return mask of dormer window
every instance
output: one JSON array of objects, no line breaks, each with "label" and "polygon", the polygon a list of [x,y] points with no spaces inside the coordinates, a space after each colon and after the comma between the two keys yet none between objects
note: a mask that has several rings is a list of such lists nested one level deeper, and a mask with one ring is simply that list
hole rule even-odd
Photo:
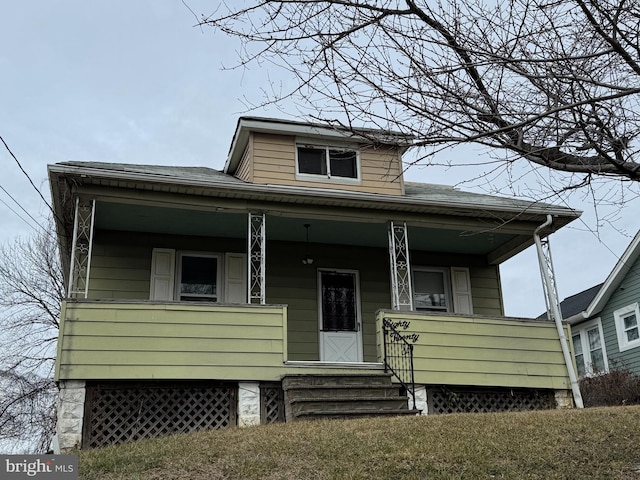
[{"label": "dormer window", "polygon": [[348,148],[343,148],[332,146],[308,145],[303,145],[299,144],[297,147],[297,167],[296,172],[299,179],[305,179],[315,181],[335,181],[341,183],[359,183],[359,155],[357,150]]}]

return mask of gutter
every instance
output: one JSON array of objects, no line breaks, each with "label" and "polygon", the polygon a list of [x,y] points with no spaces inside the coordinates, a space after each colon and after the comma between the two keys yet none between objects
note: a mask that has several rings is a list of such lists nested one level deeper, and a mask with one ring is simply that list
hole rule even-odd
[{"label": "gutter", "polygon": [[568,324],[573,325],[589,318],[589,317],[586,312],[587,311],[583,311],[570,317],[564,320],[568,323]]},{"label": "gutter", "polygon": [[582,397],[577,380],[576,373],[573,366],[573,360],[569,348],[568,343],[562,323],[562,315],[560,309],[558,297],[553,278],[555,276],[550,256],[546,259],[540,237],[540,231],[544,228],[552,225],[552,216],[547,214],[547,221],[536,228],[533,235],[537,251],[546,299],[548,312],[548,317],[553,317],[558,333],[562,351],[570,382],[575,404],[577,408],[584,408]]}]

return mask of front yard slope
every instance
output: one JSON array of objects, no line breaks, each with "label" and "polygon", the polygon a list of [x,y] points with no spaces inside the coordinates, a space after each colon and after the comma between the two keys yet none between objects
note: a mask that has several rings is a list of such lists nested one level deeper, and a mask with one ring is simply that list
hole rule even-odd
[{"label": "front yard slope", "polygon": [[393,479],[528,479],[640,479],[640,406],[490,414],[467,414],[421,417],[406,417],[335,421],[298,422],[241,429],[233,429],[170,437],[121,446],[80,452],[80,479],[86,479]]}]

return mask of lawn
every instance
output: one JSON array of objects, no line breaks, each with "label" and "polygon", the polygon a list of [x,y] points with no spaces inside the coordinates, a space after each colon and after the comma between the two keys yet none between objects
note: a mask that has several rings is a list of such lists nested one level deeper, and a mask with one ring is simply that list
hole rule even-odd
[{"label": "lawn", "polygon": [[302,422],[223,430],[176,436],[113,447],[80,452],[80,479],[398,479],[600,479],[640,479],[640,406],[621,407],[486,414],[467,414],[332,421]]}]

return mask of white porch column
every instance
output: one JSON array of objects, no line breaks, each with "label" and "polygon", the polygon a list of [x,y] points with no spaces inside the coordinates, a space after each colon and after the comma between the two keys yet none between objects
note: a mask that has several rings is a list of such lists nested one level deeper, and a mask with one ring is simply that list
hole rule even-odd
[{"label": "white porch column", "polygon": [[77,196],[75,210],[74,227],[70,260],[70,268],[67,295],[72,298],[87,298],[88,293],[90,268],[93,240],[95,209],[95,200],[82,200]]},{"label": "white porch column", "polygon": [[265,228],[265,215],[249,213],[248,220],[248,252],[249,258],[247,263],[248,267],[248,279],[249,283],[248,294],[248,304],[255,303],[265,304],[265,277],[266,273],[265,262],[265,247],[266,243]]},{"label": "white porch column", "polygon": [[260,425],[261,421],[260,414],[260,392],[259,383],[255,382],[239,382],[238,387],[238,426],[241,427]]},{"label": "white porch column", "polygon": [[84,414],[86,390],[84,381],[69,380],[65,381],[60,381],[57,408],[56,437],[54,441],[54,453],[66,452],[76,448],[80,448],[82,441],[82,437]]},{"label": "white porch column", "polygon": [[411,310],[413,305],[410,262],[409,256],[408,235],[406,223],[395,225],[393,221],[389,221],[389,246],[392,293],[392,308],[395,310]]}]

